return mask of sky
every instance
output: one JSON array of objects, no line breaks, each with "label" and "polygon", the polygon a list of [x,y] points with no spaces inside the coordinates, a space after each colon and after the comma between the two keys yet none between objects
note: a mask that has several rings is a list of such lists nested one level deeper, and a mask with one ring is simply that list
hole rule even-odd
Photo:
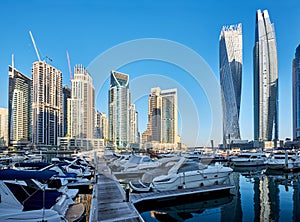
[{"label": "sky", "polygon": [[[292,136],[292,105],[291,101],[292,65],[296,47],[300,44],[300,6],[298,0],[254,0],[248,1],[232,0],[224,1],[220,0],[154,1],[137,0],[125,1],[120,0],[104,1],[63,1],[59,0],[43,1],[1,0],[0,5],[2,9],[0,16],[1,39],[0,44],[0,89],[2,93],[0,100],[0,107],[7,107],[8,99],[8,67],[11,63],[11,54],[15,56],[15,67],[20,71],[30,77],[32,63],[37,60],[33,45],[30,38],[29,31],[33,33],[41,58],[50,57],[52,60],[51,64],[62,71],[64,84],[70,85],[70,77],[66,55],[68,49],[72,65],[81,64],[91,68],[96,92],[96,108],[101,112],[107,112],[107,92],[109,85],[109,80],[97,85],[98,78],[106,80],[109,76],[109,72],[101,73],[105,55],[114,51],[115,61],[126,59],[121,63],[112,65],[107,67],[130,75],[130,87],[132,102],[136,104],[136,108],[139,113],[139,129],[141,133],[146,129],[147,119],[147,100],[151,87],[157,86],[162,89],[173,88],[178,88],[179,123],[179,133],[182,137],[182,142],[188,145],[208,145],[211,138],[217,143],[221,143],[222,123],[215,116],[221,104],[215,105],[215,98],[219,98],[220,90],[213,81],[219,81],[219,35],[223,25],[242,23],[243,41],[243,59],[242,94],[240,124],[242,139],[253,140],[253,51],[255,32],[255,16],[258,9],[265,9],[269,11],[271,21],[275,26],[278,53],[279,73],[279,135],[281,140]],[[128,59],[124,53],[117,54],[121,47],[140,39],[150,39],[150,44],[153,43],[152,39],[159,40],[159,46],[151,50],[155,52],[155,58],[146,55],[142,58],[130,60],[133,54],[146,52],[147,42],[137,48],[127,48]],[[195,74],[188,71],[196,67],[202,63],[202,70]],[[160,53],[168,53],[167,57],[174,57],[174,62],[162,58]],[[199,55],[192,58],[186,56],[189,52]],[[200,82],[196,75],[204,77]],[[100,65],[98,73],[96,64]],[[216,92],[213,96],[210,91]]]}]

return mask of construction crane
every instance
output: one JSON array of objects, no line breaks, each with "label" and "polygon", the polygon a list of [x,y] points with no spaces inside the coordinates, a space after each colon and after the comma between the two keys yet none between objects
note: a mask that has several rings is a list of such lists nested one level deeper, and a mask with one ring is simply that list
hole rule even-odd
[{"label": "construction crane", "polygon": [[[33,32],[29,31],[30,36],[35,50],[39,63],[41,60],[36,44],[32,33]],[[53,60],[47,56],[46,55],[43,59],[43,61],[45,61],[47,63],[54,61]]]},{"label": "construction crane", "polygon": [[66,53],[68,63],[68,67],[70,75],[70,82],[73,78],[72,71],[71,67],[69,54],[67,50]]},{"label": "construction crane", "polygon": [[41,61],[40,56],[38,52],[38,50],[34,39],[31,31],[29,31],[30,36],[35,50],[38,60],[39,61]]}]

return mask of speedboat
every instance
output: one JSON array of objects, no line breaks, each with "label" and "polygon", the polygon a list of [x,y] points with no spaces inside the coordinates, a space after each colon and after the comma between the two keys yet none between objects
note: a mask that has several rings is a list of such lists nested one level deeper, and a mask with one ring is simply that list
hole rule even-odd
[{"label": "speedboat", "polygon": [[30,179],[48,180],[53,174],[53,172],[40,172],[38,171],[27,173],[16,170],[9,169],[7,170],[0,170],[0,195],[1,199],[0,204],[0,221],[42,221],[55,222],[66,221],[63,215],[67,212],[68,206],[74,202],[64,194],[55,190],[48,190],[44,189],[42,190],[34,184],[33,185]]},{"label": "speedboat", "polygon": [[271,159],[270,157],[267,161],[267,168],[271,170],[295,170],[300,168],[300,156],[296,154],[298,153],[292,152],[276,152],[270,155]]},{"label": "speedboat", "polygon": [[220,165],[210,166],[206,165],[202,165],[201,163],[193,161],[188,161],[186,158],[182,157],[174,163],[174,160],[165,164],[167,170],[166,174],[162,171],[166,170],[162,168],[153,170],[153,172],[150,171],[145,173],[141,179],[137,181],[131,181],[130,185],[133,190],[138,192],[159,191],[168,191],[180,189],[184,189],[223,184],[229,176],[233,170],[231,168]]},{"label": "speedboat", "polygon": [[240,166],[244,167],[245,166],[256,166],[265,165],[266,163],[266,159],[267,159],[266,155],[262,152],[243,152],[245,153],[241,153],[235,158],[231,159],[232,162],[234,166],[240,167]]},{"label": "speedboat", "polygon": [[117,179],[122,180],[137,178],[139,178],[147,171],[155,168],[159,166],[160,165],[160,161],[155,161],[153,160],[148,156],[132,155],[127,162],[123,164],[123,166],[118,170],[120,171],[114,171],[113,173],[116,177]]}]

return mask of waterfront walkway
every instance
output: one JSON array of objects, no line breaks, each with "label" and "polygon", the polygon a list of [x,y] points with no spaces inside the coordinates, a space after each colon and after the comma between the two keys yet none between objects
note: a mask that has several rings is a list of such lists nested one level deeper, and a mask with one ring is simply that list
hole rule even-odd
[{"label": "waterfront walkway", "polygon": [[125,193],[123,189],[119,183],[114,177],[111,173],[109,168],[106,165],[102,159],[98,160],[97,170],[99,173],[97,177],[97,183],[95,187],[94,202],[93,206],[94,210],[93,215],[91,215],[90,221],[96,221],[111,222],[115,221],[128,222],[139,222],[143,220],[137,211],[132,203],[126,201],[126,197]]}]

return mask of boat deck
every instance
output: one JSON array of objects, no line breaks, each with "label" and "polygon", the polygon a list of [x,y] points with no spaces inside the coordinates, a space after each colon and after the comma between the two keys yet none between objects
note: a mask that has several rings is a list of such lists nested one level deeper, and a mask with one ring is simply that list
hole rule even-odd
[{"label": "boat deck", "polygon": [[224,191],[229,190],[235,188],[233,185],[227,185],[223,184],[225,185],[216,185],[205,187],[194,188],[186,189],[182,189],[170,191],[165,191],[157,192],[159,191],[154,192],[140,193],[131,193],[130,196],[130,201],[135,204],[142,201],[162,199],[176,196],[180,196],[197,194],[211,192]]}]

